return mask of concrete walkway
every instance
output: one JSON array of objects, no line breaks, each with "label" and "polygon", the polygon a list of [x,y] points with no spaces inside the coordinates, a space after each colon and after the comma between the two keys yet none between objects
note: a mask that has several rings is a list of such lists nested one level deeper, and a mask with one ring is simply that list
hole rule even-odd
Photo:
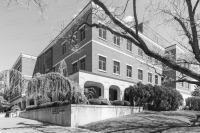
[{"label": "concrete walkway", "polygon": [[85,130],[86,129],[75,128],[59,126],[54,125],[41,122],[34,120],[26,119],[18,117],[13,117],[15,118],[0,118],[0,133],[77,133],[81,132],[84,133],[94,133],[93,131]]}]

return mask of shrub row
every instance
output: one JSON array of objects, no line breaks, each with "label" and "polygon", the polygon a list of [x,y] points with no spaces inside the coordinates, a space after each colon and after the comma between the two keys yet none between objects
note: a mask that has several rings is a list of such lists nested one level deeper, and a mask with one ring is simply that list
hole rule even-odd
[{"label": "shrub row", "polygon": [[33,105],[28,106],[26,109],[27,110],[31,110],[45,108],[51,107],[55,107],[65,105],[67,105],[71,103],[67,100],[65,101],[62,102],[62,101],[49,102],[41,104],[37,106]]},{"label": "shrub row", "polygon": [[157,111],[165,111],[174,110],[178,109],[179,106],[183,104],[182,103],[183,99],[181,94],[175,89],[163,86],[153,86],[150,84],[144,85],[140,82],[136,84],[138,85],[131,86],[127,88],[126,87],[125,93],[128,98],[131,104],[131,105],[142,106],[146,108],[146,105],[148,105],[148,109],[150,110]]},{"label": "shrub row", "polygon": [[89,103],[92,105],[108,105],[123,106],[130,106],[130,102],[128,101],[114,100],[116,101],[110,101],[103,99],[105,100],[97,99],[89,99]]},{"label": "shrub row", "polygon": [[200,111],[200,97],[190,97],[186,99],[186,106],[188,106],[184,108],[188,110]]}]

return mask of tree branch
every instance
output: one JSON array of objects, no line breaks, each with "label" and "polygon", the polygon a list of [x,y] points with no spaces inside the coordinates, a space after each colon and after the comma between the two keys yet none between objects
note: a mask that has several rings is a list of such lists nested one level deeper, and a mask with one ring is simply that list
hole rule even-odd
[{"label": "tree branch", "polygon": [[106,15],[108,15],[113,22],[115,24],[120,27],[125,31],[131,35],[132,37],[122,34],[121,34],[117,32],[112,30],[111,28],[107,27],[106,28],[113,33],[117,34],[126,39],[128,39],[133,42],[133,43],[144,51],[147,55],[152,57],[162,62],[166,65],[175,70],[185,74],[194,79],[198,80],[200,79],[200,75],[190,70],[180,66],[173,61],[169,60],[169,59],[158,54],[153,52],[154,51],[150,51],[146,44],[140,36],[139,35],[137,39],[137,36],[134,31],[117,18],[116,18],[112,15],[104,4],[99,0],[92,0],[92,1],[103,9]]}]

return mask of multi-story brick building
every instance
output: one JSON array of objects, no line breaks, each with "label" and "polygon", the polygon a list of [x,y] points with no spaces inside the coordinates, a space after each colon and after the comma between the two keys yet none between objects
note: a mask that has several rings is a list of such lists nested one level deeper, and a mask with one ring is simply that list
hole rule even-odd
[{"label": "multi-story brick building", "polygon": [[[86,18],[89,13],[92,12],[93,6],[90,2],[66,27],[40,54],[38,57],[34,73],[40,72],[41,74],[46,73],[54,71],[58,72],[59,64],[64,59],[67,65],[67,70],[70,76],[68,77],[76,81],[83,87],[94,87],[96,90],[96,96],[102,96],[110,100],[123,99],[124,90],[131,85],[133,85],[140,81],[146,84],[147,83],[156,84],[161,85],[161,77],[157,74],[156,74],[154,69],[142,63],[146,63],[147,56],[144,55],[143,51],[125,39],[120,38],[105,30],[103,27],[99,29],[90,27],[86,25],[81,26],[75,34],[77,35],[77,45],[79,46],[77,51],[72,51],[69,43],[62,38],[67,36],[72,33],[72,29],[78,20],[79,24],[80,24],[86,21]],[[140,32],[140,36],[150,45],[152,45],[162,51],[166,50],[165,49],[148,38],[141,33]],[[158,73],[162,73],[162,66],[158,65],[155,67]],[[88,22],[92,22],[92,19],[89,19]],[[147,59],[152,60],[151,57]]]},{"label": "multi-story brick building", "polygon": [[[102,25],[102,28],[90,27],[86,25],[81,26],[75,33],[77,40],[76,45],[78,46],[76,51],[72,50],[71,45],[64,38],[68,37],[72,32],[74,27],[77,22],[81,25],[86,19],[93,9],[93,5],[90,1],[86,6],[64,29],[39,55],[37,59],[36,66],[32,60],[32,67],[28,67],[30,73],[23,73],[23,67],[21,72],[25,75],[33,75],[38,72],[42,74],[52,72],[58,72],[59,70],[60,62],[64,60],[67,65],[67,69],[69,76],[69,78],[79,83],[80,86],[85,88],[90,87],[95,88],[96,92],[95,97],[102,96],[110,100],[120,100],[124,98],[124,90],[131,85],[133,85],[140,81],[145,84],[149,83],[153,85],[161,85],[161,78],[158,73],[163,74],[163,69],[161,64],[160,66],[158,61],[146,56],[142,50],[127,40],[119,37],[107,31],[103,27],[103,23],[99,21]],[[156,35],[152,32],[149,32],[148,27],[142,27],[141,25],[139,35],[142,37],[149,47],[165,53],[165,51],[171,50],[172,46],[165,49],[162,44],[166,42],[160,38],[154,39]],[[178,89],[185,98],[190,96],[190,89],[181,88],[176,84],[171,86]],[[87,22],[91,23],[94,19],[88,19]],[[15,101],[14,104],[19,102]],[[15,64],[14,66],[20,66]]]},{"label": "multi-story brick building", "polygon": [[[12,69],[19,70],[17,71],[21,72],[22,76],[24,76],[25,79],[31,79],[33,74],[33,72],[35,65],[36,61],[36,57],[21,53],[20,55],[12,67]],[[25,94],[26,88],[19,88],[21,87],[19,83],[19,79],[15,77],[14,76],[12,72],[10,74],[10,81],[13,80],[14,80],[13,84],[10,89],[10,101],[11,105],[18,105],[22,110],[26,108],[26,101]],[[19,91],[20,90],[22,91]]]}]

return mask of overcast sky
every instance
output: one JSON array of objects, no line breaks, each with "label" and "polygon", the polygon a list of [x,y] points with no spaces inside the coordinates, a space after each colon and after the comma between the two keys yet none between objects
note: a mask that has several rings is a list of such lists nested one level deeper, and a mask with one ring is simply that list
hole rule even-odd
[{"label": "overcast sky", "polygon": [[[61,22],[65,21],[65,25],[69,23],[73,19],[73,15],[78,13],[88,2],[90,0],[57,0],[52,2],[45,16],[45,20],[40,20],[40,15],[36,9],[29,10],[17,7],[11,5],[10,7],[11,9],[7,8],[3,5],[0,6],[0,17],[1,15],[0,24],[0,70],[10,69],[20,54],[20,52],[31,55],[36,56],[50,43],[51,39],[54,39],[58,35],[60,30],[59,26]],[[144,8],[145,0],[138,5],[138,12],[143,12]],[[140,21],[142,18],[142,16],[139,16]]]}]

